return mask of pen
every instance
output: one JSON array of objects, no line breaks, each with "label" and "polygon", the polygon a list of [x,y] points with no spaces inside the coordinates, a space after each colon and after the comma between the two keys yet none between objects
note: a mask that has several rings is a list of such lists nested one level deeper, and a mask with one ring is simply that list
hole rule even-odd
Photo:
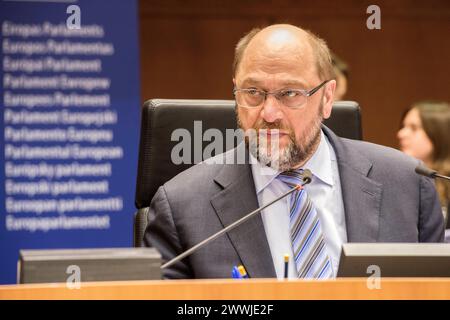
[{"label": "pen", "polygon": [[239,265],[238,270],[242,278],[249,278],[249,277],[244,267],[245,266]]},{"label": "pen", "polygon": [[287,279],[288,277],[288,270],[289,260],[289,256],[290,255],[286,254],[284,256],[284,278]]},{"label": "pen", "polygon": [[232,278],[235,279],[242,279],[242,276],[237,266],[234,266],[232,270]]}]

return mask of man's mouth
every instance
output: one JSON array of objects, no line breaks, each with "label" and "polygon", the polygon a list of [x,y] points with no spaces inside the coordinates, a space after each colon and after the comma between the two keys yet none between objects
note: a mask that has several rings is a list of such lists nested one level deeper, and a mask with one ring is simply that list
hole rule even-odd
[{"label": "man's mouth", "polygon": [[276,129],[260,129],[259,131],[259,135],[262,136],[274,137],[277,136],[281,137],[289,134],[288,133],[288,132],[282,130]]},{"label": "man's mouth", "polygon": [[289,137],[289,133],[288,132],[284,130],[274,129],[260,129],[258,133],[259,142],[261,145],[261,143],[265,145],[268,150],[269,154],[271,153],[270,150],[275,147],[276,148],[284,148],[288,142]]}]

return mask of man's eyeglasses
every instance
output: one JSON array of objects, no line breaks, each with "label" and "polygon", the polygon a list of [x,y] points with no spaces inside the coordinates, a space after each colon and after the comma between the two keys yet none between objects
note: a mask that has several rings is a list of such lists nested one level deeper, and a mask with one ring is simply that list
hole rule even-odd
[{"label": "man's eyeglasses", "polygon": [[259,90],[254,88],[245,89],[235,88],[233,91],[237,105],[241,107],[253,108],[260,107],[265,101],[268,95],[274,95],[277,100],[282,103],[286,107],[294,109],[302,107],[307,101],[307,98],[311,96],[316,92],[330,80],[324,81],[316,87],[310,90],[296,89],[284,89],[272,92],[268,92],[263,90]]}]

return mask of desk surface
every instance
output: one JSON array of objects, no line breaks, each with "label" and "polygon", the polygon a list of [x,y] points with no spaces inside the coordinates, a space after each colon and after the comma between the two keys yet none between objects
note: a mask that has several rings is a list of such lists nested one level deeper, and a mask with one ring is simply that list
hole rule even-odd
[{"label": "desk surface", "polygon": [[445,299],[450,300],[450,278],[382,278],[379,284],[381,289],[368,289],[376,284],[372,279],[348,278],[325,281],[295,280],[256,279],[242,280],[192,280],[99,282],[81,283],[80,289],[70,289],[64,284],[48,284],[6,285],[0,286],[0,299],[169,299],[173,300],[192,299],[210,299],[214,300],[227,299],[233,300],[250,299],[272,300],[279,299],[287,300],[294,299]]}]

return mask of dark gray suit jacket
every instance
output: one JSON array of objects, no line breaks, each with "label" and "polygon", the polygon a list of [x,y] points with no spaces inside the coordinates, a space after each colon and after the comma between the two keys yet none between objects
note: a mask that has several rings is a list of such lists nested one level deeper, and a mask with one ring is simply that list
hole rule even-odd
[{"label": "dark gray suit jacket", "polygon": [[[339,138],[328,128],[322,127],[335,151],[340,175],[348,241],[353,242],[442,242],[444,233],[443,218],[437,194],[432,180],[418,175],[413,170],[419,162],[396,150],[365,142]],[[146,245],[155,247],[161,252],[164,261],[167,261],[235,221],[259,206],[253,180],[251,166],[247,164],[212,164],[200,163],[181,173],[160,187],[151,203],[149,213],[149,224],[144,237]],[[190,256],[163,271],[164,278],[230,278],[232,267],[241,264],[245,267],[250,277],[276,277],[275,271],[261,216],[257,215],[232,231],[213,241]],[[224,158],[235,157],[236,148],[226,153],[218,156]]]}]

